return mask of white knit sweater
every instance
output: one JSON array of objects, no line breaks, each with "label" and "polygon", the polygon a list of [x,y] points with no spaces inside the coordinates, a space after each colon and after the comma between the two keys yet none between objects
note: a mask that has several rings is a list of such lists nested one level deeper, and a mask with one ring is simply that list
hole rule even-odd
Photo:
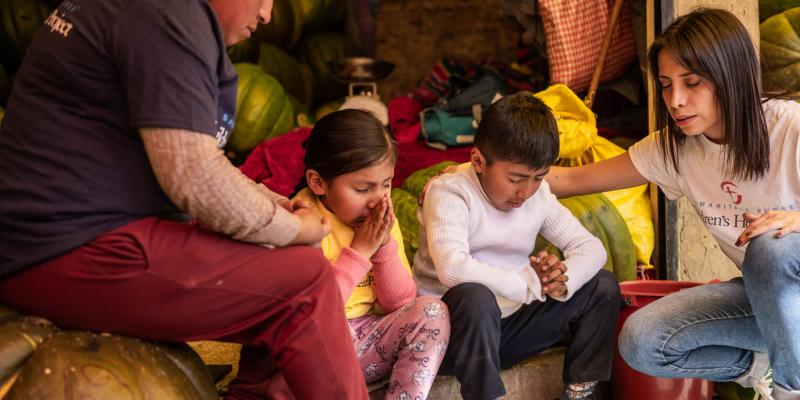
[{"label": "white knit sweater", "polygon": [[431,184],[419,213],[420,225],[419,249],[414,258],[414,274],[420,295],[441,296],[451,287],[468,282],[476,282],[487,286],[495,295],[503,317],[511,315],[524,304],[529,304],[534,300],[545,301],[539,280],[530,265],[529,256],[533,249],[537,232],[563,251],[568,270],[567,295],[557,300],[566,301],[602,268],[607,256],[600,240],[590,234],[568,210],[557,201],[546,182],[519,208],[508,211],[499,210],[492,205],[484,193],[474,169],[468,163],[459,167],[458,172],[442,175]]}]

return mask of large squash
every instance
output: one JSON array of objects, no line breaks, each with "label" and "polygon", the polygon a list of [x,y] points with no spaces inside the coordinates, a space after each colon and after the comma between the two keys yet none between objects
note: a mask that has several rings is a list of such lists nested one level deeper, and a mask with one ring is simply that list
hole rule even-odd
[{"label": "large squash", "polygon": [[294,0],[274,0],[273,4],[271,21],[268,24],[259,26],[254,36],[260,41],[265,43],[269,43],[279,47],[284,50],[288,51],[294,48],[300,38],[303,31],[303,12],[301,2]]},{"label": "large squash", "polygon": [[340,0],[294,0],[298,3],[301,10],[303,31],[307,34],[340,27],[342,25],[346,12],[346,1]]},{"label": "large squash", "polygon": [[602,194],[592,194],[561,199],[559,200],[580,222],[585,228],[602,242],[607,254],[607,260],[604,268],[614,274],[618,281],[635,280],[637,265],[635,246],[625,221],[611,202]]},{"label": "large squash", "polygon": [[277,80],[264,72],[256,65],[243,63],[235,65],[239,78],[237,93],[235,126],[227,145],[228,149],[233,151],[236,156],[244,155],[262,141],[286,133],[291,129],[293,113],[292,107],[283,89]]},{"label": "large squash", "polygon": [[227,48],[227,54],[232,63],[250,63],[254,64],[258,62],[260,45],[258,41],[252,37],[239,42]]},{"label": "large squash", "polygon": [[458,164],[452,161],[444,161],[417,171],[410,175],[404,180],[401,188],[392,189],[391,196],[394,209],[396,220],[400,227],[403,238],[405,252],[409,261],[413,261],[414,255],[418,248],[419,222],[417,218],[418,200],[419,195],[426,182],[446,167]]},{"label": "large squash", "polygon": [[312,73],[315,85],[314,96],[316,100],[323,101],[343,97],[347,94],[347,87],[344,83],[337,81],[330,72],[329,61],[360,55],[360,51],[357,45],[346,35],[338,32],[326,32],[312,35],[302,40],[297,49],[296,54],[298,61],[308,66]]},{"label": "large squash", "polygon": [[307,66],[299,64],[293,57],[279,48],[267,43],[262,43],[258,53],[259,57],[257,62],[263,71],[277,79],[287,93],[296,97],[304,106],[309,107],[312,105],[314,84],[312,75],[310,70]]},{"label": "large squash", "polygon": [[0,50],[0,61],[6,68],[9,74],[14,73],[20,64],[26,49],[32,40],[35,34],[51,12],[51,8],[42,1],[34,0],[0,0]]},{"label": "large squash", "polygon": [[293,111],[293,127],[304,127],[311,128],[317,122],[314,116],[308,109],[305,105],[301,103],[298,99],[291,95],[287,95]]},{"label": "large squash", "polygon": [[21,315],[5,307],[0,308],[0,397],[7,400],[26,399],[200,399],[218,399],[211,375],[196,353],[185,345],[156,343],[120,336],[93,333],[85,331],[60,331],[49,322],[41,318]]},{"label": "large squash", "polygon": [[796,7],[773,16],[764,21],[760,26],[760,49],[763,68],[762,73],[762,81],[764,90],[772,92],[800,92],[800,7]]},{"label": "large squash", "polygon": [[770,17],[783,11],[798,6],[798,0],[758,0],[758,11],[759,23],[763,22]]}]

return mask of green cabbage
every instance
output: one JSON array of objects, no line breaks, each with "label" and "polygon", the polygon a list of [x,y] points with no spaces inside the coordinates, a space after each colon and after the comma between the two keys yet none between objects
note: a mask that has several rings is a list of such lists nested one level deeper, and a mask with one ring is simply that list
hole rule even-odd
[{"label": "green cabbage", "polygon": [[405,179],[402,185],[402,188],[412,195],[414,198],[418,198],[424,186],[430,178],[436,175],[445,168],[452,165],[457,165],[457,163],[453,161],[443,161],[439,163],[417,171],[412,174]]},{"label": "green cabbage", "polygon": [[419,223],[417,217],[417,211],[419,207],[417,202],[417,198],[405,190],[398,188],[392,190],[391,195],[396,220],[400,227],[402,233],[405,250],[406,255],[410,263],[413,263],[414,254],[418,248],[419,232]]}]

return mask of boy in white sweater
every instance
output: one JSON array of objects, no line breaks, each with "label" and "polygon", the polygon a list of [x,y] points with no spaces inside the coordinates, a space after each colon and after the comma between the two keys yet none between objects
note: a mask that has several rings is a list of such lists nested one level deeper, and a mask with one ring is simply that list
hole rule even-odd
[{"label": "boy in white sweater", "polygon": [[[565,358],[563,399],[591,399],[597,382],[610,380],[616,325],[620,304],[619,287],[613,275],[601,269],[607,258],[602,243],[588,232],[570,212],[558,202],[543,179],[559,154],[559,142],[556,121],[547,106],[527,91],[503,98],[488,108],[479,124],[469,164],[460,165],[456,172],[442,175],[431,183],[421,209],[420,246],[414,260],[414,274],[420,294],[441,296],[450,309],[452,326],[450,343],[439,373],[455,375],[461,384],[461,394],[466,399],[494,399],[506,393],[499,375],[501,368],[507,368],[571,336]],[[529,258],[538,232],[564,252],[564,261],[543,252]]]}]

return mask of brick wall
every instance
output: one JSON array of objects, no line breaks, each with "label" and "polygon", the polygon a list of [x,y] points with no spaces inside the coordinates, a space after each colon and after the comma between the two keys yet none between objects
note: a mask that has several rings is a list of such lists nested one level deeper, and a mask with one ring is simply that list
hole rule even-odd
[{"label": "brick wall", "polygon": [[488,57],[510,62],[518,45],[521,28],[513,18],[501,15],[501,0],[383,0],[378,2],[376,42],[376,57],[396,63],[396,68],[390,77],[378,84],[383,101],[411,92],[422,78],[426,76],[436,62],[445,57],[477,62]]}]

